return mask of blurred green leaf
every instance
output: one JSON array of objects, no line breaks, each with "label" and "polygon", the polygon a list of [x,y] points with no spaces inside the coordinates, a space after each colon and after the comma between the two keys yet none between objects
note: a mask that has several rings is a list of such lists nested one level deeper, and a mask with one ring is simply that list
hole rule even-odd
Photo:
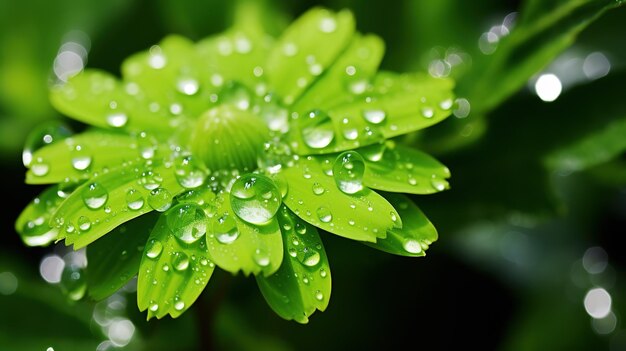
[{"label": "blurred green leaf", "polygon": [[88,294],[93,300],[101,300],[111,295],[123,286],[138,273],[140,263],[146,242],[158,218],[159,213],[150,213],[127,222],[119,226],[103,237],[90,244],[87,249],[88,272],[87,276]]},{"label": "blurred green leaf", "polygon": [[[150,235],[142,256],[138,274],[137,305],[141,311],[148,310],[148,319],[155,316],[159,319],[169,314],[174,318],[178,317],[192,305],[204,289],[212,274],[215,266],[211,261],[204,236],[193,242],[184,242],[177,237],[168,224],[171,217],[176,215],[175,211],[160,216]],[[174,226],[179,230],[180,226]]]},{"label": "blurred green leaf", "polygon": [[278,214],[284,246],[284,258],[279,270],[267,277],[257,275],[256,280],[261,292],[272,309],[280,316],[288,320],[294,320],[300,323],[307,323],[309,316],[317,310],[324,311],[328,305],[330,299],[331,285],[331,279],[328,261],[323,245],[316,228],[303,221],[284,206]]}]

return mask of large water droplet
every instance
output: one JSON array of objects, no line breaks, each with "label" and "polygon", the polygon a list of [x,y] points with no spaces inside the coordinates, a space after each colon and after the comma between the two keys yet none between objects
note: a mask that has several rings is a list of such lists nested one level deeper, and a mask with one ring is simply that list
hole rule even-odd
[{"label": "large water droplet", "polygon": [[183,252],[175,252],[174,255],[173,259],[172,264],[175,270],[180,271],[184,271],[189,267],[189,263],[190,263],[188,255]]},{"label": "large water droplet", "polygon": [[324,296],[322,292],[318,290],[317,290],[314,295],[315,297],[318,301],[322,301],[324,298]]},{"label": "large water droplet", "polygon": [[238,238],[239,234],[238,228],[235,219],[230,216],[229,214],[225,213],[217,219],[213,226],[213,230],[215,234],[217,241],[223,244],[229,244],[234,242]]},{"label": "large water droplet", "polygon": [[275,132],[286,133],[289,129],[289,123],[288,119],[289,115],[289,111],[278,103],[274,97],[269,94],[266,98],[267,103],[262,105],[261,105],[259,113],[261,117],[265,120],[270,130]]},{"label": "large water droplet", "polygon": [[81,145],[76,145],[72,151],[71,160],[72,166],[75,170],[82,171],[86,170],[90,166],[92,162],[92,157],[90,153]]},{"label": "large water droplet", "polygon": [[183,94],[191,96],[191,95],[195,95],[198,91],[200,86],[199,85],[198,81],[192,78],[181,78],[177,83],[177,90]]},{"label": "large water droplet", "polygon": [[182,301],[177,301],[174,305],[175,310],[180,311],[182,311],[185,307],[185,303]]},{"label": "large water droplet", "polygon": [[261,249],[256,249],[253,258],[256,264],[262,267],[267,267],[270,263],[270,257],[268,253],[265,250]]},{"label": "large water droplet", "polygon": [[205,235],[207,228],[207,217],[204,211],[197,205],[189,203],[186,203],[177,205],[167,212],[167,224],[169,228],[173,233],[176,238],[186,243],[193,243]]},{"label": "large water droplet", "polygon": [[308,113],[301,125],[303,126],[302,131],[302,136],[306,145],[312,148],[323,148],[328,146],[333,141],[335,134],[332,121],[326,113],[320,110],[315,110]]},{"label": "large water droplet", "polygon": [[190,155],[182,155],[176,158],[175,165],[175,172],[176,178],[178,182],[182,187],[187,188],[196,188],[202,185],[204,181],[206,174],[200,162]]},{"label": "large water droplet", "polygon": [[109,126],[116,128],[120,128],[126,125],[128,121],[128,116],[124,113],[118,112],[117,112],[109,114],[106,118],[106,121]]},{"label": "large water droplet", "polygon": [[447,183],[445,180],[438,178],[432,178],[431,181],[431,185],[434,189],[438,191],[442,191],[446,189],[447,187]]},{"label": "large water droplet", "polygon": [[380,124],[385,121],[386,117],[386,112],[380,109],[368,109],[363,111],[362,115],[365,120],[370,123],[375,124]]},{"label": "large water droplet", "polygon": [[156,188],[150,192],[148,199],[148,204],[155,210],[159,212],[163,212],[169,209],[172,203],[172,195],[167,189],[163,188]]},{"label": "large water droplet", "polygon": [[358,124],[350,119],[351,118],[344,118],[342,121],[342,133],[345,139],[350,140],[355,140],[357,139],[359,135],[358,128]]},{"label": "large water droplet", "polygon": [[337,23],[335,19],[332,17],[325,17],[320,20],[319,27],[320,30],[325,33],[331,33],[335,31],[337,27]]},{"label": "large water droplet", "polygon": [[96,210],[104,206],[108,199],[108,192],[103,186],[98,183],[92,183],[85,187],[82,191],[81,195],[84,203],[89,209]]},{"label": "large water droplet", "polygon": [[325,188],[317,182],[315,182],[312,187],[312,190],[315,195],[320,195],[324,194],[325,190]]},{"label": "large water droplet", "polygon": [[328,223],[332,221],[332,214],[330,210],[327,207],[323,206],[322,206],[317,209],[317,215],[320,221],[325,222],[323,223]]},{"label": "large water droplet", "polygon": [[87,284],[83,268],[77,266],[72,264],[66,264],[61,275],[60,285],[63,292],[72,300],[77,301],[83,298],[86,291]]},{"label": "large water droplet", "polygon": [[50,167],[48,163],[44,162],[44,161],[40,156],[30,163],[30,169],[35,176],[41,177],[47,175],[50,169]]},{"label": "large water droplet", "polygon": [[77,222],[78,227],[81,232],[86,232],[90,230],[91,226],[91,221],[88,217],[84,216],[80,216]]},{"label": "large water droplet", "polygon": [[362,180],[365,169],[365,164],[361,155],[354,151],[346,151],[338,156],[333,166],[333,175],[338,188],[343,192],[347,194],[354,194],[362,190],[363,188]]},{"label": "large water droplet", "polygon": [[141,209],[144,205],[144,199],[141,193],[135,189],[130,188],[127,192],[126,195],[126,199],[127,207],[132,210],[137,210]]},{"label": "large water droplet", "polygon": [[149,190],[153,190],[159,187],[163,179],[157,174],[151,171],[146,171],[144,172],[143,172],[141,177],[138,182],[146,189]]},{"label": "large water droplet", "polygon": [[413,239],[406,239],[403,244],[403,248],[408,252],[413,254],[417,254],[421,252],[422,248],[419,242]]},{"label": "large water droplet", "polygon": [[269,178],[263,175],[257,174],[246,174],[235,181],[231,189],[230,196],[231,207],[236,214],[245,221],[254,224],[266,224],[274,217],[282,203],[282,196],[276,184]]},{"label": "large water droplet", "polygon": [[146,256],[149,258],[154,259],[160,256],[161,252],[162,254],[163,247],[162,243],[158,240],[154,239],[150,239],[146,247]]},{"label": "large water droplet", "polygon": [[304,265],[308,267],[314,267],[320,262],[321,256],[318,251],[312,248],[307,247],[302,250],[297,257],[300,262]]}]

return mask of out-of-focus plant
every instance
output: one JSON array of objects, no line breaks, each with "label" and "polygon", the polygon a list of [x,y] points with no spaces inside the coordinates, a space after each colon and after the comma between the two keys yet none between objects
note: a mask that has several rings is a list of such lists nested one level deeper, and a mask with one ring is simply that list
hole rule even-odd
[{"label": "out-of-focus plant", "polygon": [[217,266],[232,273],[254,274],[266,302],[282,317],[304,323],[316,309],[324,310],[328,304],[331,288],[330,266],[317,228],[398,255],[421,256],[438,237],[434,227],[414,203],[402,193],[429,194],[448,189],[449,170],[429,155],[395,142],[393,138],[431,126],[447,117],[453,108],[452,80],[420,74],[376,73],[385,48],[379,37],[357,33],[352,13],[313,9],[301,16],[277,40],[265,34],[256,21],[242,21],[223,34],[194,43],[177,36],[168,37],[148,51],[134,55],[122,64],[123,81],[98,70],[87,70],[52,88],[51,103],[62,113],[93,126],[82,134],[70,135],[63,127],[47,126],[32,135],[23,154],[29,184],[55,184],[38,196],[19,218],[15,226],[27,245],[44,245],[61,240],[77,249],[87,246],[86,282],[80,281],[81,271],[67,291],[75,299],[81,299],[87,287],[90,296],[98,300],[110,295],[138,274],[137,305],[151,317],[180,316],[198,298]]}]

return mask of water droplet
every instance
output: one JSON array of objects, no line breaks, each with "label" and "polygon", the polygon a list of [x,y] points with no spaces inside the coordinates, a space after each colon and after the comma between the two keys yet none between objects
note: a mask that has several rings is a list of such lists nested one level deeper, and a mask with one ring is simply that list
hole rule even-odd
[{"label": "water droplet", "polygon": [[308,267],[314,267],[320,262],[321,256],[317,251],[311,248],[306,248],[302,250],[301,251],[299,256],[298,254],[298,258],[299,262]]},{"label": "water droplet", "polygon": [[77,301],[83,298],[85,294],[87,286],[84,271],[83,269],[75,265],[71,264],[66,264],[61,275],[60,285],[64,293],[72,300]]},{"label": "water droplet", "polygon": [[178,182],[182,187],[187,188],[196,188],[202,185],[206,176],[204,169],[202,168],[202,164],[190,155],[181,156],[176,158],[175,165],[175,175]]},{"label": "water droplet", "polygon": [[326,113],[320,110],[315,110],[308,113],[301,125],[302,125],[302,136],[307,146],[318,149],[327,147],[333,141],[335,134],[332,121]]},{"label": "water droplet", "polygon": [[359,132],[358,134],[357,124],[350,119],[345,117],[342,121],[342,133],[345,139],[350,140],[355,140],[358,138]]},{"label": "water droplet", "polygon": [[297,233],[302,235],[306,233],[307,230],[306,225],[305,225],[301,223],[296,223],[295,229]]},{"label": "water droplet", "polygon": [[155,239],[150,239],[146,247],[146,255],[148,258],[155,259],[162,253],[163,247],[162,243],[159,241]]},{"label": "water droplet", "polygon": [[335,31],[337,27],[337,23],[335,19],[331,17],[325,17],[320,20],[319,27],[320,30],[325,33],[331,33]]},{"label": "water droplet", "polygon": [[35,176],[41,177],[47,175],[50,169],[50,167],[47,162],[46,164],[41,157],[37,157],[30,165],[30,169]]},{"label": "water droplet", "polygon": [[419,242],[413,239],[406,239],[403,244],[403,248],[408,252],[413,254],[417,254],[421,252],[422,248]]},{"label": "water droplet", "polygon": [[173,259],[172,264],[175,270],[180,271],[185,271],[189,266],[190,261],[189,260],[188,255],[183,252],[176,252]]},{"label": "water droplet", "polygon": [[189,244],[195,242],[207,233],[207,217],[204,211],[197,205],[190,203],[184,203],[177,205],[167,212],[166,217],[166,221],[169,228],[175,237],[184,242]]},{"label": "water droplet", "polygon": [[386,117],[386,115],[385,111],[378,109],[371,109],[367,110],[364,110],[362,114],[363,118],[368,122],[374,124],[380,124],[385,121]]},{"label": "water droplet", "polygon": [[159,309],[159,305],[157,303],[151,302],[149,308],[150,311],[155,312]]},{"label": "water droplet", "polygon": [[78,227],[81,232],[86,232],[90,230],[91,226],[91,222],[89,218],[85,216],[80,216],[77,222]]},{"label": "water droplet", "polygon": [[145,132],[141,132],[137,137],[136,144],[137,142],[137,148],[141,157],[144,159],[153,159],[154,155],[157,148],[157,144],[156,140]]},{"label": "water droplet", "polygon": [[150,192],[148,199],[148,203],[150,207],[159,212],[163,212],[169,209],[172,203],[172,195],[167,189],[163,188],[156,188]]},{"label": "water droplet", "polygon": [[426,118],[432,118],[434,115],[434,111],[432,108],[428,107],[422,107],[420,110],[421,115]]},{"label": "water droplet", "polygon": [[317,209],[317,215],[320,221],[325,222],[323,223],[328,223],[332,221],[332,214],[328,208],[324,206],[322,206]]},{"label": "water droplet", "polygon": [[149,190],[153,190],[159,187],[163,179],[159,176],[161,175],[156,174],[151,171],[147,171],[143,172],[139,182],[145,189]]},{"label": "water droplet", "polygon": [[317,290],[314,295],[315,297],[318,301],[322,301],[324,298],[324,297],[323,293],[319,290]]},{"label": "water droplet", "polygon": [[236,215],[248,223],[257,224],[266,224],[274,217],[282,203],[282,196],[276,184],[269,178],[263,175],[257,174],[247,174],[237,179],[231,188],[230,197],[231,206]]},{"label": "water droplet", "polygon": [[384,153],[387,148],[385,143],[375,143],[359,149],[360,154],[362,154],[364,158],[370,161],[375,162],[380,161],[383,157]]},{"label": "water droplet", "polygon": [[168,264],[164,264],[162,267],[162,269],[164,272],[168,272],[170,268]]},{"label": "water droplet", "polygon": [[253,258],[256,264],[262,267],[267,267],[270,263],[270,257],[265,250],[257,249],[254,254]]},{"label": "water droplet", "polygon": [[106,117],[106,121],[109,126],[116,128],[120,128],[126,125],[128,121],[128,117],[125,113],[117,112],[115,113],[110,114]]},{"label": "water droplet", "polygon": [[327,276],[327,271],[323,268],[321,268],[319,272],[319,273],[322,278],[326,278]]},{"label": "water droplet", "polygon": [[137,210],[141,209],[144,205],[144,199],[142,195],[139,191],[136,190],[131,188],[127,191],[126,195],[126,199],[127,207],[132,210]]},{"label": "water droplet", "polygon": [[289,129],[289,111],[278,103],[273,100],[277,100],[270,95],[266,96],[269,101],[265,104],[261,105],[259,113],[261,117],[265,120],[270,130],[275,132],[286,133]]},{"label": "water droplet", "polygon": [[446,181],[439,178],[432,178],[431,180],[431,184],[434,189],[438,191],[442,191],[446,189],[447,187],[447,183]]},{"label": "water droplet", "polygon": [[182,301],[177,301],[174,305],[175,310],[180,311],[182,311],[185,307],[185,303]]},{"label": "water droplet", "polygon": [[83,146],[77,145],[72,151],[72,160],[71,158],[72,167],[76,170],[81,171],[85,170],[91,165],[92,159],[91,155],[87,151]]},{"label": "water droplet", "polygon": [[98,183],[90,183],[87,187],[83,188],[81,195],[84,203],[89,209],[96,210],[104,206],[108,199],[108,192],[103,186]]},{"label": "water droplet", "polygon": [[198,81],[192,78],[182,78],[184,79],[180,79],[177,83],[177,90],[183,94],[191,96],[191,95],[195,95],[197,93],[199,89],[199,85]]},{"label": "water droplet", "polygon": [[295,248],[289,248],[288,251],[288,253],[291,257],[296,258],[297,254],[297,252]]},{"label": "water droplet", "polygon": [[320,195],[324,194],[325,190],[325,188],[317,182],[315,182],[312,187],[313,193],[316,195]]},{"label": "water droplet", "polygon": [[237,227],[236,222],[229,214],[225,213],[220,217],[217,220],[214,224],[213,229],[216,238],[219,243],[223,244],[229,244],[234,242],[239,236],[239,232]]},{"label": "water droplet", "polygon": [[443,110],[447,110],[446,111],[452,108],[453,103],[452,99],[449,98],[444,100],[439,103],[439,107]]},{"label": "water droplet", "polygon": [[338,188],[343,192],[347,194],[354,194],[362,190],[363,188],[362,180],[365,169],[365,164],[361,155],[354,151],[346,151],[338,156],[333,166],[333,175]]},{"label": "water droplet", "polygon": [[148,65],[154,69],[160,69],[164,68],[167,62],[167,61],[166,57],[162,54],[161,49],[160,47],[155,45],[150,48],[150,55],[148,59]]}]

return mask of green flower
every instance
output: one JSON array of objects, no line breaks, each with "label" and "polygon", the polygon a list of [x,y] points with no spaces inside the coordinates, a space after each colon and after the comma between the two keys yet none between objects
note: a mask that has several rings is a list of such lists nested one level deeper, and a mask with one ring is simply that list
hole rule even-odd
[{"label": "green flower", "polygon": [[220,35],[195,43],[173,35],[147,51],[132,56],[122,64],[122,80],[98,70],[87,70],[52,88],[51,101],[61,113],[92,126],[80,134],[70,135],[66,130],[47,126],[32,135],[24,153],[28,184],[54,184],[27,206],[15,225],[27,245],[44,245],[61,240],[77,249],[88,246],[87,291],[93,299],[103,299],[138,275],[138,307],[150,317],[178,316],[191,306],[207,284],[216,266],[231,273],[254,274],[265,300],[282,317],[304,323],[315,310],[327,308],[331,289],[330,266],[318,230],[342,236],[394,254],[419,257],[437,237],[436,230],[415,204],[403,193],[428,194],[447,189],[448,169],[429,156],[392,138],[420,130],[447,118],[453,105],[452,81],[419,74],[376,73],[383,54],[383,42],[376,36],[357,33],[352,13],[313,9],[295,21],[278,40],[270,37],[254,26],[241,24]]}]

